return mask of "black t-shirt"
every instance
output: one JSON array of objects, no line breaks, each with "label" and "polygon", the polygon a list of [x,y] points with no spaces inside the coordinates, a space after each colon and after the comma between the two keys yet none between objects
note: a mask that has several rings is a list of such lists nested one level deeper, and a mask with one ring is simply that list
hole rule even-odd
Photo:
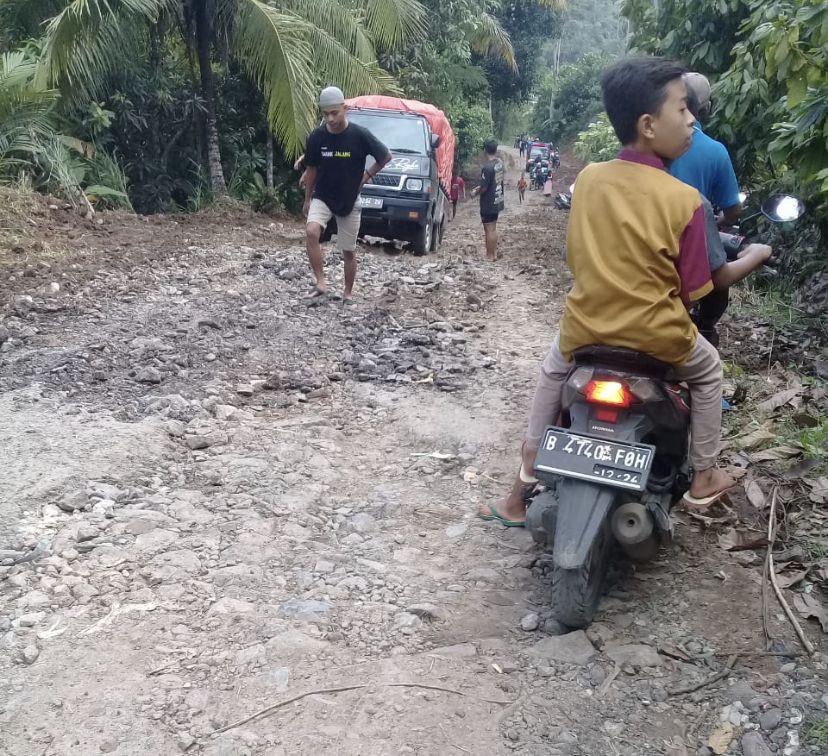
[{"label": "black t-shirt", "polygon": [[488,162],[483,166],[481,176],[480,210],[481,214],[488,215],[499,213],[504,209],[504,167],[501,159],[497,158]]},{"label": "black t-shirt", "polygon": [[356,202],[367,156],[371,155],[378,161],[382,161],[390,151],[370,131],[359,125],[350,123],[341,134],[331,134],[324,124],[313,131],[308,138],[305,154],[306,166],[317,168],[317,176],[313,197],[325,202],[335,215],[343,216],[350,213]]}]

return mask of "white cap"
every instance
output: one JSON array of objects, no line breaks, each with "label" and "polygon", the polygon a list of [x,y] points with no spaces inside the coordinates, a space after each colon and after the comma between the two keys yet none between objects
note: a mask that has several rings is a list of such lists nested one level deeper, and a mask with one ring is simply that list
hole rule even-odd
[{"label": "white cap", "polygon": [[321,108],[332,107],[344,104],[345,99],[342,90],[334,86],[329,86],[322,90],[320,94],[319,103]]},{"label": "white cap", "polygon": [[682,76],[688,89],[692,91],[698,101],[702,109],[710,103],[711,95],[711,86],[706,76],[696,72],[688,72]]}]

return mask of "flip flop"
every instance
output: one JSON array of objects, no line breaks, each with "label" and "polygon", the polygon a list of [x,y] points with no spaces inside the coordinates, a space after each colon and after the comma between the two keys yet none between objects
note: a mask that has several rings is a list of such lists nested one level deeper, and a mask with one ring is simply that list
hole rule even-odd
[{"label": "flip flop", "polygon": [[691,495],[689,491],[685,493],[681,500],[684,505],[690,509],[699,512],[704,511],[709,508],[712,504],[718,501],[736,487],[729,487],[706,497],[697,498]]},{"label": "flip flop", "polygon": [[321,297],[325,297],[327,294],[327,290],[320,289],[318,286],[314,285],[311,289],[307,294],[303,296],[303,299],[308,300],[315,299]]},{"label": "flip flop", "polygon": [[515,521],[507,519],[494,508],[493,504],[490,503],[486,505],[491,515],[477,515],[481,520],[488,521],[497,521],[507,528],[516,527],[525,527],[526,525],[525,521]]}]

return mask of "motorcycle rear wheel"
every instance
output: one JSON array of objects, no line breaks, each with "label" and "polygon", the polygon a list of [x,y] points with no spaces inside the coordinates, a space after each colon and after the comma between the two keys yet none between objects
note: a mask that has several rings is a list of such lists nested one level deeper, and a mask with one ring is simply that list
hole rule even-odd
[{"label": "motorcycle rear wheel", "polygon": [[552,615],[561,623],[571,628],[584,628],[592,622],[598,607],[608,567],[612,537],[608,528],[604,527],[593,544],[583,566],[577,569],[564,569],[557,565],[553,565],[551,593]]}]

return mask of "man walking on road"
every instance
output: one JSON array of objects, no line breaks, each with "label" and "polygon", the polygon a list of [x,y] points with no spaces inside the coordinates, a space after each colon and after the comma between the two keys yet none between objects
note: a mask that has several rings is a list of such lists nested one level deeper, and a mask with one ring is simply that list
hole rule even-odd
[{"label": "man walking on road", "polygon": [[473,190],[472,196],[480,195],[480,212],[484,230],[487,261],[495,261],[497,257],[497,222],[499,214],[504,208],[504,165],[497,155],[497,143],[493,140],[488,140],[484,146],[487,160],[481,171],[481,184]]},{"label": "man walking on road", "polygon": [[[347,109],[342,91],[336,87],[328,87],[322,90],[319,101],[325,122],[308,136],[304,159],[306,170],[304,175],[305,191],[304,213],[307,217],[306,234],[307,253],[316,283],[307,298],[323,297],[327,292],[323,255],[320,239],[324,229],[333,216],[337,220],[337,247],[343,254],[345,283],[343,300],[351,300],[357,266],[355,252],[362,211],[356,204],[361,188],[392,159],[391,151],[364,127],[347,122]],[[366,170],[366,159],[370,154],[375,162]]]}]

